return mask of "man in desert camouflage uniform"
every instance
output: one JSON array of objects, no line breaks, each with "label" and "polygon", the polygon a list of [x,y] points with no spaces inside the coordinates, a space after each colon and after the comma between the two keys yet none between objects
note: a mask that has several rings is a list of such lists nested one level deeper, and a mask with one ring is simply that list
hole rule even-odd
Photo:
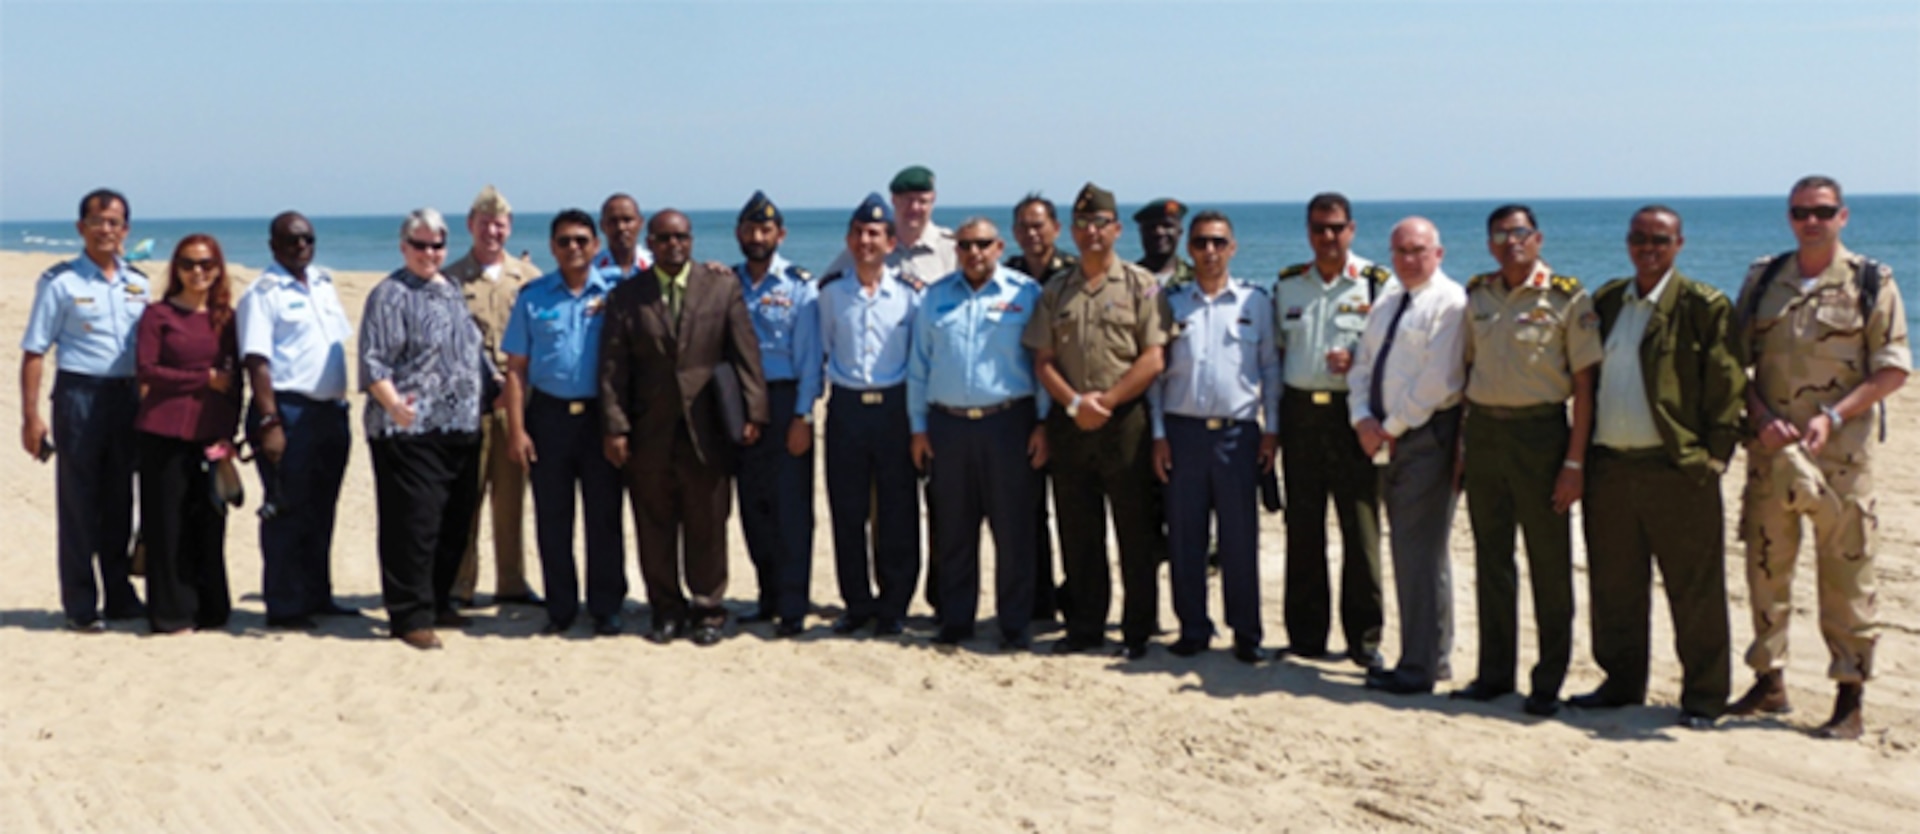
[{"label": "man in desert camouflage uniform", "polygon": [[1838,238],[1849,217],[1838,182],[1813,175],[1797,182],[1790,193],[1789,213],[1798,251],[1756,261],[1748,272],[1738,304],[1740,361],[1753,370],[1746,403],[1751,432],[1741,534],[1747,545],[1748,573],[1755,637],[1746,659],[1759,679],[1727,712],[1732,715],[1785,712],[1790,708],[1784,683],[1791,584],[1804,516],[1813,523],[1821,631],[1831,654],[1828,675],[1839,683],[1833,716],[1813,733],[1819,737],[1853,739],[1863,734],[1862,699],[1876,641],[1873,561],[1876,525],[1870,450],[1875,405],[1903,385],[1911,365],[1905,311],[1889,268],[1844,248]]}]

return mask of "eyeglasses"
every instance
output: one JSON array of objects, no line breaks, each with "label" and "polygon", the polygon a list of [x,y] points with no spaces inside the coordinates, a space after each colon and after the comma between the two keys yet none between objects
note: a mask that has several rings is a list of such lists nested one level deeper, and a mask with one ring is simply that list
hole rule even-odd
[{"label": "eyeglasses", "polygon": [[1352,226],[1351,222],[1343,222],[1339,223],[1309,223],[1310,235],[1317,237],[1331,233],[1336,236],[1343,233]]},{"label": "eyeglasses", "polygon": [[1664,247],[1672,245],[1675,241],[1675,237],[1670,235],[1651,235],[1635,231],[1628,234],[1626,241],[1629,245],[1636,247],[1645,246]]},{"label": "eyeglasses", "polygon": [[421,241],[409,238],[405,241],[409,246],[417,251],[443,251],[446,247],[445,241]]},{"label": "eyeglasses", "polygon": [[204,259],[182,259],[177,262],[178,268],[184,272],[202,271],[209,272],[215,271],[222,265],[218,259],[210,258]]},{"label": "eyeglasses", "polygon": [[283,234],[274,236],[274,241],[280,243],[311,245],[315,245],[316,239],[315,234],[309,232],[301,234]]},{"label": "eyeglasses", "polygon": [[1397,256],[1411,258],[1423,257],[1435,251],[1434,247],[1423,246],[1403,247],[1395,247],[1391,250]]},{"label": "eyeglasses", "polygon": [[1506,245],[1510,243],[1524,243],[1532,238],[1536,234],[1536,230],[1528,227],[1516,227],[1514,228],[1494,231],[1489,233],[1489,241],[1494,245]]},{"label": "eyeglasses", "polygon": [[1118,223],[1117,218],[1105,215],[1078,215],[1073,218],[1073,225],[1077,228],[1100,231]]},{"label": "eyeglasses", "polygon": [[95,216],[86,218],[82,223],[90,229],[121,230],[127,227],[127,222],[121,219]]},{"label": "eyeglasses", "polygon": [[989,249],[999,242],[997,239],[977,239],[973,240],[956,240],[956,249],[963,251],[984,251]]},{"label": "eyeglasses", "polygon": [[1193,248],[1202,250],[1209,249],[1226,249],[1232,242],[1230,238],[1223,236],[1194,236],[1190,238]]},{"label": "eyeglasses", "polygon": [[571,236],[562,236],[553,238],[555,245],[561,248],[585,248],[595,241],[593,237],[586,235],[573,235]]},{"label": "eyeglasses", "polygon": [[649,240],[655,241],[672,242],[682,242],[689,241],[693,238],[690,232],[664,232],[666,233],[649,234]]},{"label": "eyeglasses", "polygon": [[1790,207],[1790,217],[1796,221],[1804,221],[1810,218],[1817,218],[1824,221],[1834,219],[1842,208],[1837,205],[1817,205],[1815,206],[1796,206]]}]

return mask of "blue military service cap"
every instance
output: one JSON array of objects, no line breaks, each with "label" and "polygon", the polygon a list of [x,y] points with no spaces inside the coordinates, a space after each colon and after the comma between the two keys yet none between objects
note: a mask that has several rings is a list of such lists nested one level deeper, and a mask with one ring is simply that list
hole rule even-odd
[{"label": "blue military service cap", "polygon": [[882,222],[891,224],[894,219],[892,210],[889,201],[876,192],[869,194],[853,213],[852,222],[861,223],[869,223]]},{"label": "blue military service cap", "polygon": [[783,224],[783,216],[777,206],[760,190],[756,190],[750,199],[743,207],[738,216],[737,223],[771,221],[777,224]]}]

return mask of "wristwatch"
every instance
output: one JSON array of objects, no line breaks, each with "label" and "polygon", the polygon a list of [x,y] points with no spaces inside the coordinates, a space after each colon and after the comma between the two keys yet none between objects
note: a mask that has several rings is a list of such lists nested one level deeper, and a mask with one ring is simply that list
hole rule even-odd
[{"label": "wristwatch", "polygon": [[1831,425],[1834,430],[1840,429],[1845,422],[1837,410],[1832,406],[1823,404],[1819,407],[1821,412],[1830,420]]},{"label": "wristwatch", "polygon": [[1076,393],[1074,397],[1065,405],[1065,411],[1070,418],[1076,418],[1079,408],[1083,401],[1082,395]]}]

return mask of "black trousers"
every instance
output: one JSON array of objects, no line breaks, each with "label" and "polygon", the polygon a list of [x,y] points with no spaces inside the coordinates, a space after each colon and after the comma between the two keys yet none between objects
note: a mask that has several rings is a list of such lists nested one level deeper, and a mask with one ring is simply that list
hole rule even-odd
[{"label": "black trousers", "polygon": [[[265,493],[261,500],[273,502],[278,512],[260,521],[259,540],[262,563],[262,593],[269,618],[310,616],[332,606],[331,553],[339,495],[350,455],[351,441],[349,407],[342,401],[313,399],[287,390],[274,392],[286,444],[278,466],[259,456],[256,462]],[[257,431],[260,414],[250,411],[247,424],[251,433]]]},{"label": "black trousers", "polygon": [[586,606],[590,616],[603,620],[619,613],[629,590],[624,564],[623,522],[621,517],[622,475],[605,457],[599,425],[598,400],[568,402],[535,390],[524,409],[524,426],[535,447],[535,460],[528,469],[535,512],[535,529],[549,622],[569,625],[579,615],[582,594],[574,555],[575,503],[582,509],[586,554]]},{"label": "black trousers", "polygon": [[99,620],[102,595],[106,614],[113,617],[135,616],[142,606],[130,580],[131,562],[129,551],[133,506],[133,481],[137,465],[133,424],[137,409],[137,391],[132,378],[107,378],[60,371],[52,391],[52,435],[58,451],[55,457],[58,528],[58,570],[63,610],[68,620],[84,623]]},{"label": "black trousers", "polygon": [[1286,542],[1284,618],[1291,650],[1309,656],[1326,653],[1331,621],[1330,574],[1327,551],[1326,516],[1330,498],[1341,530],[1340,619],[1347,652],[1355,656],[1373,653],[1380,644],[1384,619],[1380,549],[1380,470],[1362,450],[1349,420],[1346,392],[1317,392],[1288,388],[1283,392],[1280,428],[1281,462],[1287,500],[1284,513]]},{"label": "black trousers", "polygon": [[1069,639],[1085,642],[1103,641],[1112,590],[1106,543],[1108,511],[1110,507],[1118,545],[1123,595],[1122,634],[1127,643],[1144,643],[1158,630],[1158,556],[1165,551],[1162,520],[1153,497],[1155,479],[1151,469],[1151,434],[1145,404],[1136,399],[1117,408],[1105,426],[1091,432],[1080,429],[1060,408],[1050,413],[1047,421],[1052,479],[1066,598],[1065,620]]},{"label": "black trousers", "polygon": [[[867,393],[835,386],[830,400],[825,435],[826,478],[835,554],[836,574],[847,616],[857,619],[875,616],[904,618],[918,579],[920,563],[919,488],[911,457],[910,426],[905,405],[905,384]],[[874,548],[869,561],[867,522],[871,509],[874,522]],[[876,395],[880,403],[864,402]]]},{"label": "black trousers", "polygon": [[224,556],[225,511],[210,498],[211,480],[205,465],[204,444],[140,432],[137,436],[141,488],[140,503],[147,562],[148,619],[155,632],[168,632],[191,628],[218,628],[225,625],[232,609]]},{"label": "black trousers", "polygon": [[1209,527],[1217,529],[1224,615],[1237,643],[1257,646],[1264,636],[1260,612],[1258,548],[1258,498],[1260,429],[1257,423],[1227,421],[1223,427],[1210,430],[1206,419],[1167,414],[1163,422],[1173,464],[1164,495],[1169,542],[1169,572],[1173,605],[1183,639],[1205,642],[1213,636],[1214,626],[1208,612],[1207,546]]},{"label": "black trousers", "polygon": [[762,611],[795,621],[808,613],[814,528],[813,447],[797,458],[787,452],[787,430],[794,417],[797,383],[791,381],[768,382],[769,412],[768,430],[755,443],[741,449],[736,487],[743,536],[759,581],[759,605]]},{"label": "black trousers", "polygon": [[981,521],[991,526],[995,552],[995,609],[1003,638],[1023,638],[1032,619],[1034,585],[1034,503],[1040,479],[1026,454],[1027,441],[1035,424],[1034,404],[1029,400],[977,420],[933,410],[928,414],[927,433],[934,455],[930,480],[934,500],[931,510],[937,520],[934,550],[938,571],[939,618],[943,627],[971,631],[977,616],[980,577],[979,560]]},{"label": "black trousers", "polygon": [[369,441],[375,479],[378,520],[378,551],[382,574],[382,591],[394,637],[432,626],[436,611],[450,606],[450,592],[465,549],[472,510],[478,496],[479,439],[477,433],[389,437]]}]

